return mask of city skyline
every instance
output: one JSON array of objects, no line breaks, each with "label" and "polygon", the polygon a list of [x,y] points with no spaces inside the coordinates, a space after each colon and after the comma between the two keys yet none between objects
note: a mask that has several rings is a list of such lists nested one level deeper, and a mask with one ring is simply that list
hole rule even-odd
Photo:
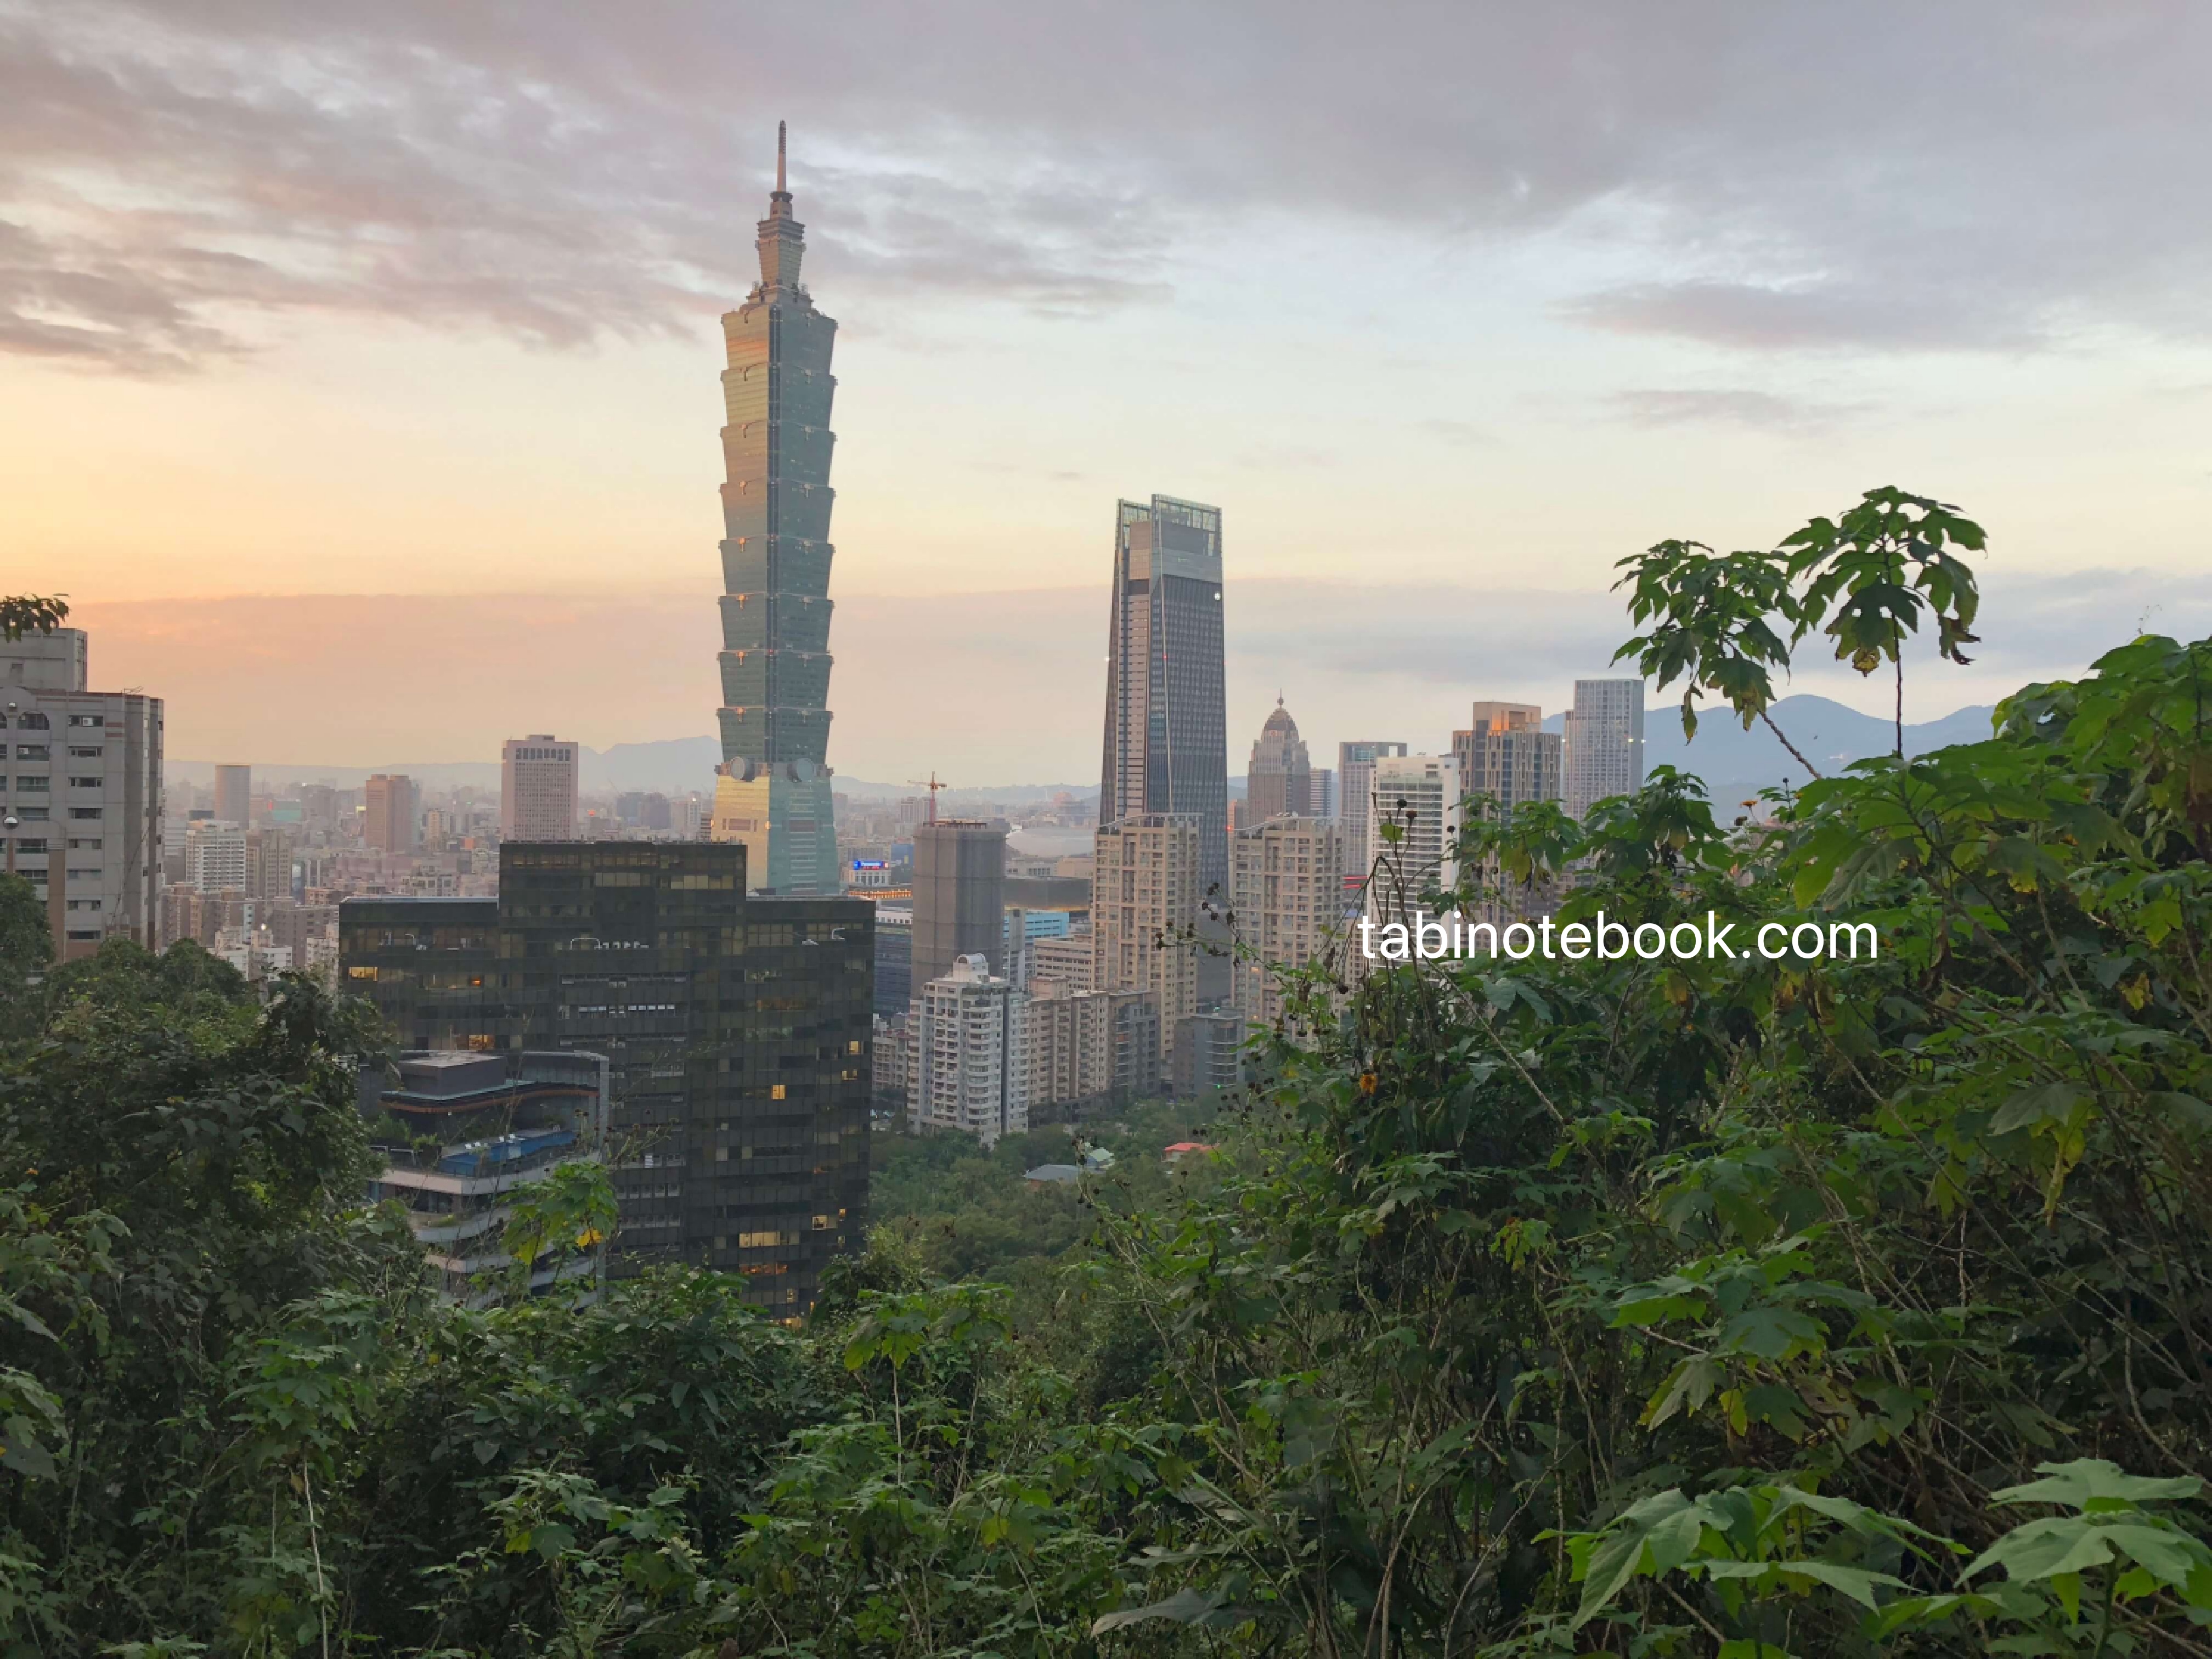
[{"label": "city skyline", "polygon": [[[842,343],[840,768],[883,776],[927,752],[906,690],[915,669],[1024,685],[1024,722],[931,757],[978,781],[1066,775],[1098,695],[1083,658],[1038,646],[1085,603],[1103,503],[1167,478],[1237,518],[1228,695],[1232,726],[1264,711],[1287,641],[1319,671],[1285,687],[1322,748],[1360,729],[1446,730],[1476,681],[1557,708],[1627,631],[1606,586],[1613,559],[1671,533],[1758,545],[1878,482],[1939,492],[1989,526],[1987,650],[1972,668],[1908,681],[1908,716],[1926,719],[2083,663],[2142,622],[2181,635],[2212,625],[2212,602],[2172,586],[2198,562],[2212,357],[2191,303],[2212,257],[2185,165],[2208,118],[2166,93],[2212,24],[2178,12],[1898,11],[1886,27],[1687,7],[1662,20],[1620,8],[1600,29],[1479,9],[1418,54],[1389,28],[1345,43],[1317,15],[1277,14],[1249,80],[1196,118],[1179,89],[1206,50],[1145,86],[1151,122],[1094,128],[1046,19],[978,41],[886,15],[873,30],[779,16],[745,33],[641,20],[620,76],[556,10],[533,36],[401,5],[351,21],[254,8],[101,30],[85,11],[25,20],[0,47],[20,85],[0,216],[20,228],[0,292],[0,477],[16,520],[5,562],[25,588],[68,591],[114,683],[166,696],[174,757],[356,763],[490,757],[512,732],[551,727],[596,745],[700,732],[696,686],[603,647],[503,687],[504,707],[425,688],[443,753],[396,748],[351,709],[257,703],[242,678],[313,672],[334,613],[384,626],[393,683],[460,673],[442,643],[549,613],[580,639],[634,623],[695,672],[712,621],[678,615],[696,596],[707,342],[744,282],[732,177],[786,113],[811,137],[798,185],[836,194],[838,225],[808,256],[870,323]],[[1878,54],[1895,118],[1844,125],[1809,89]],[[1133,9],[1091,43],[1107,64],[1139,58],[1164,19]],[[1344,474],[1361,477],[1363,511],[1323,548],[1309,532]],[[296,96],[280,47],[310,52],[352,101]],[[1504,611],[1515,623],[1448,687],[1449,645]],[[1873,711],[1882,692],[1817,666],[1796,684]],[[525,80],[586,118],[554,131],[502,86]],[[438,86],[391,79],[410,52],[454,72]],[[2060,221],[2099,228],[2064,258],[2043,257]]]}]

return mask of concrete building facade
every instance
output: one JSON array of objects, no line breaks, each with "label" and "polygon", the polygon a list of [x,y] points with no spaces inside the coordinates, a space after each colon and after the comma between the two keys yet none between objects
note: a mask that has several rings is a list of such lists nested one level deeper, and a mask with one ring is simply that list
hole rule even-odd
[{"label": "concrete building facade", "polygon": [[[1461,788],[1469,799],[1466,812],[1492,818],[1504,818],[1532,803],[1560,802],[1565,772],[1563,734],[1543,731],[1539,706],[1479,701],[1471,707],[1471,728],[1454,732],[1454,752],[1461,769]],[[1516,884],[1504,880],[1493,859],[1479,872],[1484,897],[1470,915],[1498,926],[1550,913],[1559,900],[1554,884],[1546,881]]]},{"label": "concrete building facade", "polygon": [[913,830],[913,918],[912,982],[916,990],[950,972],[954,961],[969,955],[982,956],[995,971],[1005,967],[1003,927],[1006,830],[981,821],[946,819],[917,824]]},{"label": "concrete building facade", "polygon": [[1032,990],[1048,981],[1063,987],[1067,994],[1085,994],[1093,990],[1094,940],[1092,927],[1088,923],[1072,928],[1065,937],[1036,939],[1028,947],[1027,984]]},{"label": "concrete building facade", "polygon": [[1364,880],[1370,868],[1369,854],[1374,764],[1380,758],[1405,756],[1408,746],[1401,741],[1357,740],[1340,744],[1336,772],[1337,809],[1335,814],[1344,833],[1345,875],[1347,884],[1354,885]]},{"label": "concrete building facade", "polygon": [[29,879],[45,903],[57,957],[64,961],[91,954],[108,937],[125,937],[152,949],[158,946],[163,847],[163,702],[137,692],[103,693],[90,689],[88,635],[82,629],[59,629],[0,643],[0,865]]},{"label": "concrete building facade", "polygon": [[1202,848],[1201,826],[1194,816],[1146,812],[1104,825],[1097,833],[1092,901],[1093,988],[1099,991],[1143,990],[1154,994],[1164,1042],[1184,1016],[1197,1010],[1199,990],[1197,926],[1199,921]]},{"label": "concrete building facade", "polygon": [[1038,979],[1028,1010],[1031,1057],[1031,1122],[1081,1117],[1092,1110],[1158,1094],[1162,1081],[1161,1034],[1157,1001],[1150,991],[1089,992],[1074,989],[1066,981]]},{"label": "concrete building facade", "polygon": [[252,826],[252,767],[245,764],[217,764],[214,769],[213,793],[213,811],[216,820],[231,823],[242,831]]},{"label": "concrete building facade", "polygon": [[538,842],[575,839],[580,823],[580,745],[547,734],[532,734],[522,738],[507,740],[502,748],[500,830],[502,839]]},{"label": "concrete building facade", "polygon": [[406,775],[369,775],[363,787],[363,841],[368,848],[388,855],[411,854],[417,843],[418,799],[415,785]]},{"label": "concrete building facade", "polygon": [[1172,1083],[1175,1094],[1188,1099],[1210,1091],[1235,1090],[1243,1079],[1243,1048],[1248,1029],[1243,1017],[1232,1010],[1188,1014],[1179,1023],[1172,1046]]},{"label": "concrete building facade", "polygon": [[1574,704],[1565,719],[1564,805],[1569,815],[1581,821],[1597,800],[1634,793],[1642,785],[1645,769],[1644,686],[1640,678],[1577,679],[1574,687]]},{"label": "concrete building facade", "polygon": [[189,823],[185,836],[185,883],[196,891],[205,895],[234,889],[245,895],[248,890],[246,835],[220,819]]},{"label": "concrete building facade", "polygon": [[1309,754],[1295,722],[1279,696],[1278,705],[1264,722],[1261,732],[1253,744],[1248,768],[1247,790],[1239,817],[1240,826],[1247,828],[1286,814],[1314,816],[1313,779]]},{"label": "concrete building facade", "polygon": [[[1372,800],[1366,863],[1377,872],[1368,889],[1367,915],[1400,919],[1416,907],[1423,892],[1430,888],[1451,889],[1459,877],[1456,854],[1465,793],[1457,761],[1450,756],[1379,757],[1373,762]],[[1381,834],[1385,824],[1395,824],[1403,834],[1394,842]]]},{"label": "concrete building facade", "polygon": [[1240,831],[1232,846],[1232,908],[1237,950],[1233,966],[1231,1006],[1249,1022],[1273,1025],[1285,1012],[1279,969],[1302,968],[1332,947],[1342,932],[1343,831],[1327,818],[1285,815]]},{"label": "concrete building facade", "polygon": [[988,1147],[1002,1136],[1027,1131],[1033,1055],[1026,996],[989,971],[989,963],[979,953],[957,957],[947,974],[921,987],[914,1018],[915,1072],[911,1085],[909,1121],[915,1130],[965,1133]]},{"label": "concrete building facade", "polygon": [[1561,800],[1565,773],[1563,735],[1544,731],[1540,706],[1485,701],[1472,704],[1470,727],[1453,733],[1453,754],[1459,765],[1462,789],[1470,796],[1488,798],[1497,807],[1509,810],[1528,803]]},{"label": "concrete building facade", "polygon": [[[397,1200],[440,1277],[440,1293],[448,1300],[482,1304],[495,1299],[509,1273],[520,1272],[503,1246],[502,1231],[516,1199],[568,1164],[602,1158],[611,1103],[608,1060],[582,1050],[505,1054],[418,1050],[398,1054],[393,1077],[380,1063],[363,1070],[359,1105],[386,1166],[368,1187],[370,1201]],[[604,1245],[592,1249],[556,1249],[532,1264],[529,1287],[533,1293],[596,1274],[604,1258]]]}]

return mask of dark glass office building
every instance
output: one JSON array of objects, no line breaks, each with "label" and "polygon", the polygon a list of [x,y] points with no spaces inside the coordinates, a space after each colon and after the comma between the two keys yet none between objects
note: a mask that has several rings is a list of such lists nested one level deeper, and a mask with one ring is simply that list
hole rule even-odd
[{"label": "dark glass office building", "polygon": [[861,1246],[867,1189],[874,908],[862,900],[749,896],[740,843],[562,843],[502,846],[499,899],[361,897],[339,906],[342,985],[372,1000],[406,1049],[589,1050],[609,1057],[621,1224],[611,1269],[618,1275],[656,1261],[683,1261],[748,1275],[750,1301],[781,1316],[810,1308],[829,1258]]},{"label": "dark glass office building", "polygon": [[1117,507],[1114,584],[1107,656],[1108,676],[1100,809],[1101,825],[1144,812],[1194,815],[1200,825],[1199,893],[1224,903],[1228,883],[1227,798],[1221,515],[1218,508],[1156,495],[1148,504],[1121,501]]}]

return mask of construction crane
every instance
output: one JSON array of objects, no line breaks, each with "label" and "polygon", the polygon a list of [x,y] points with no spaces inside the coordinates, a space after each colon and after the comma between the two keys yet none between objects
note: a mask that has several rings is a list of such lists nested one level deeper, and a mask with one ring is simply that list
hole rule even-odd
[{"label": "construction crane", "polygon": [[950,786],[935,779],[933,769],[928,780],[908,780],[909,786],[925,787],[929,792],[926,822],[933,826],[937,823],[936,793]]}]

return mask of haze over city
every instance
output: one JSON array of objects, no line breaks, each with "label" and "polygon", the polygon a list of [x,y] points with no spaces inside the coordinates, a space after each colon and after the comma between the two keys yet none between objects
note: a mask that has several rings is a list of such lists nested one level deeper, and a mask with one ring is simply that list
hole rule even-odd
[{"label": "haze over city", "polygon": [[[1908,715],[1926,720],[2081,665],[2093,641],[2203,628],[2201,526],[2212,499],[2204,106],[2189,89],[2212,19],[2180,7],[1482,9],[1347,18],[1321,8],[736,11],[637,6],[615,39],[581,9],[0,5],[0,561],[10,586],[68,592],[102,684],[143,684],[167,699],[170,757],[350,765],[489,759],[517,732],[550,729],[600,747],[713,729],[720,314],[744,295],[778,118],[787,118],[811,282],[840,318],[833,766],[858,776],[1044,782],[1094,777],[1113,501],[1164,490],[1222,507],[1231,748],[1285,692],[1321,749],[1368,730],[1448,730],[1473,695],[1559,705],[1625,635],[1611,563],[1665,534],[1755,546],[1882,482],[1942,493],[1990,528],[1976,664],[1908,677]],[[1794,683],[1879,713],[1887,692],[1823,666]]]}]

